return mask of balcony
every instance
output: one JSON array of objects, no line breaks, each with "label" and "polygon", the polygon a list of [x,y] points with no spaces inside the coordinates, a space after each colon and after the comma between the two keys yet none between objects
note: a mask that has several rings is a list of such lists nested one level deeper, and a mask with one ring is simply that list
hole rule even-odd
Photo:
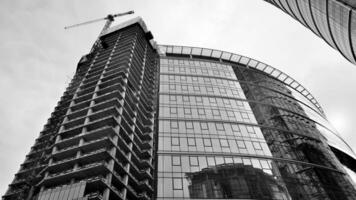
[{"label": "balcony", "polygon": [[124,92],[124,87],[121,83],[117,83],[117,84],[112,85],[108,87],[101,89],[100,89],[96,92],[97,96],[101,96],[107,94],[118,90],[120,93],[123,92]]},{"label": "balcony", "polygon": [[83,179],[87,177],[88,177],[88,175],[94,176],[92,175],[106,174],[110,172],[110,171],[107,167],[105,162],[99,162],[97,163],[93,163],[79,167],[76,169],[71,169],[57,173],[51,174],[44,178],[38,185],[39,186],[45,185],[45,186],[49,187],[53,185],[57,185],[66,183],[69,180],[73,178],[78,179]]},{"label": "balcony", "polygon": [[109,147],[114,145],[111,139],[107,137],[105,137],[99,139],[87,142],[81,145],[82,146],[77,145],[65,148],[52,154],[52,158],[56,159],[57,160],[61,160],[66,158],[71,157],[74,155],[76,155],[77,151],[88,152],[94,151],[95,150],[99,148],[97,147]]},{"label": "balcony", "polygon": [[83,102],[78,103],[70,107],[71,112],[75,112],[89,107],[90,106],[91,98]]},{"label": "balcony", "polygon": [[57,162],[53,162],[52,164],[47,167],[46,171],[50,172],[57,171],[62,171],[69,168],[73,167],[74,164],[77,163],[80,165],[85,165],[89,163],[97,162],[102,161],[110,157],[110,153],[105,149],[107,148],[103,148],[96,150],[80,155],[82,156],[76,157],[76,156],[61,160]]},{"label": "balcony", "polygon": [[92,99],[93,95],[93,93],[89,93],[91,94],[84,95],[79,97],[77,97],[73,99],[75,104],[78,104],[82,102],[87,101],[91,99]]},{"label": "balcony", "polygon": [[86,109],[79,110],[75,112],[73,112],[67,115],[68,120],[71,121],[78,118],[83,117],[87,115],[89,109],[88,108],[84,108]]},{"label": "balcony", "polygon": [[64,130],[73,129],[71,128],[77,127],[84,124],[85,120],[85,117],[87,116],[81,116],[83,117],[70,121],[68,121],[62,124],[64,126]]},{"label": "balcony", "polygon": [[77,135],[81,133],[83,127],[86,127],[88,132],[106,126],[110,126],[114,127],[118,125],[118,122],[116,118],[112,116],[111,116],[104,118],[84,124],[79,125],[70,129],[60,132],[61,136],[65,138],[69,138],[75,135]]},{"label": "balcony", "polygon": [[117,71],[113,71],[113,73],[111,73],[111,70],[106,72],[108,72],[108,73],[104,75],[104,76],[101,80],[103,83],[109,81],[113,79],[115,79],[119,77],[122,81],[125,81],[123,80],[127,78],[127,77],[125,73],[127,73],[127,70]]},{"label": "balcony", "polygon": [[111,137],[116,134],[115,133],[114,129],[110,126],[106,126],[101,128],[93,130],[89,132],[83,133],[81,133],[72,137],[71,137],[61,140],[55,144],[57,147],[61,149],[79,144],[79,141],[82,137],[85,141],[89,141],[105,137]]}]

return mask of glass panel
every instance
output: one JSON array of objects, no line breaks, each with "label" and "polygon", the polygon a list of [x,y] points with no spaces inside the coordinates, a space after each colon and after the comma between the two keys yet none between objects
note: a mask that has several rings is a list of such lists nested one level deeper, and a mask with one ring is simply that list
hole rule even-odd
[{"label": "glass panel", "polygon": [[182,50],[182,47],[180,46],[174,46],[173,49],[173,53],[180,54],[181,54]]},{"label": "glass panel", "polygon": [[248,65],[251,67],[255,68],[258,63],[258,61],[251,59]]},{"label": "glass panel", "polygon": [[200,57],[202,50],[201,48],[193,47],[192,51],[192,55],[199,55]]},{"label": "glass panel", "polygon": [[300,22],[304,25],[306,25],[303,18],[302,17],[299,11],[298,6],[296,1],[301,1],[299,0],[287,0],[287,2],[292,11],[294,15],[298,20]]},{"label": "glass panel", "polygon": [[312,15],[310,11],[309,0],[296,0],[298,6],[299,6],[301,13],[303,17],[306,22],[307,26],[317,35],[320,36],[318,31],[313,20],[313,19]]},{"label": "glass panel", "polygon": [[210,49],[203,49],[202,51],[202,55],[205,56],[206,56],[210,57],[212,52],[212,50]]},{"label": "glass panel", "polygon": [[232,54],[227,52],[223,52],[221,58],[227,60],[229,60]]},{"label": "glass panel", "polygon": [[238,62],[241,56],[234,54],[233,54],[231,58],[231,61],[236,62]]},{"label": "glass panel", "polygon": [[349,20],[350,8],[347,7],[340,3],[336,1],[329,1],[329,20],[331,31],[334,37],[336,43],[340,50],[347,58],[353,62],[355,62],[351,49],[349,37]]},{"label": "glass panel", "polygon": [[243,56],[240,60],[239,63],[246,65],[250,60],[251,59]]},{"label": "glass panel", "polygon": [[173,47],[169,46],[168,46],[166,50],[166,53],[172,53],[173,51]]},{"label": "glass panel", "polygon": [[190,54],[191,52],[191,48],[189,47],[183,47],[182,53],[185,54]]},{"label": "glass panel", "polygon": [[356,11],[354,10],[352,10],[351,15],[352,13],[351,19],[351,23],[349,28],[351,29],[350,31],[351,35],[352,45],[354,51],[353,53],[356,57]]},{"label": "glass panel", "polygon": [[265,72],[269,74],[274,70],[274,68],[270,66],[268,66],[264,69],[264,73]]},{"label": "glass panel", "polygon": [[263,63],[259,63],[256,68],[260,70],[263,70],[266,66],[267,65]]},{"label": "glass panel", "polygon": [[313,0],[311,1],[310,1],[312,9],[312,13],[314,17],[316,24],[322,36],[322,38],[326,40],[332,47],[336,48],[336,47],[331,37],[330,32],[328,25],[326,11],[327,4],[326,6],[327,1],[323,0]]},{"label": "glass panel", "polygon": [[222,52],[221,51],[213,50],[212,55],[211,56],[215,58],[220,58],[222,54]]},{"label": "glass panel", "polygon": [[294,15],[290,9],[288,4],[287,4],[286,0],[279,0],[281,4],[287,13],[293,17],[294,17]]}]

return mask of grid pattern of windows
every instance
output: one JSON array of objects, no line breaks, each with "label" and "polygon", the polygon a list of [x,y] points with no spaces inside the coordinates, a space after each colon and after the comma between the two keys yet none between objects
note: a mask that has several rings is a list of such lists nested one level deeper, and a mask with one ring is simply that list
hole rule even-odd
[{"label": "grid pattern of windows", "polygon": [[[215,168],[230,170],[237,168],[249,168],[259,170],[274,177],[270,161],[266,159],[250,159],[249,157],[261,157],[268,158],[272,156],[259,127],[233,70],[232,66],[219,63],[188,59],[161,58],[160,66],[159,124],[158,159],[158,198],[194,198],[223,197],[228,198],[230,196],[209,195],[205,187],[192,183],[192,177],[198,177],[200,173]],[[215,194],[221,193],[224,189],[218,187],[214,188]],[[240,191],[243,198],[253,197],[245,195]],[[233,195],[229,198],[240,196]]]}]

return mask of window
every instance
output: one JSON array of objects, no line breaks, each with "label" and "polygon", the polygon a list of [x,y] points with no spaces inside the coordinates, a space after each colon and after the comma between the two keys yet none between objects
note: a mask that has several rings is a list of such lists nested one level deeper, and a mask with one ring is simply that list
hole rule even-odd
[{"label": "window", "polygon": [[194,77],[196,76],[192,77],[191,76],[192,81],[195,81],[193,82],[198,81],[198,77]]},{"label": "window", "polygon": [[216,123],[215,126],[216,124],[216,129],[219,131],[224,131],[225,129],[223,124],[221,123]]},{"label": "window", "polygon": [[203,78],[204,82],[207,83],[211,83],[211,79],[209,78]]},{"label": "window", "polygon": [[231,103],[229,99],[223,99],[224,106],[225,105],[231,105]]},{"label": "window", "polygon": [[161,64],[168,64],[168,60],[166,59],[162,59],[160,60]]},{"label": "window", "polygon": [[175,102],[176,102],[177,98],[176,100],[176,96],[172,95],[170,95],[169,98],[170,101]]},{"label": "window", "polygon": [[212,144],[210,139],[208,138],[204,138],[203,141],[205,147],[212,147]]},{"label": "window", "polygon": [[169,90],[176,90],[176,85],[174,84],[169,84]]},{"label": "window", "polygon": [[197,103],[202,103],[203,101],[202,102],[202,97],[195,97]]},{"label": "window", "polygon": [[246,126],[247,132],[250,133],[255,134],[255,129],[251,126]]},{"label": "window", "polygon": [[225,139],[220,139],[221,148],[222,147],[229,147],[228,141]]},{"label": "window", "polygon": [[187,115],[191,115],[191,109],[189,108],[184,108],[184,114]]},{"label": "window", "polygon": [[188,146],[196,146],[195,139],[196,138],[187,138],[188,142]]},{"label": "window", "polygon": [[220,94],[227,94],[226,89],[224,88],[219,88]]},{"label": "window", "polygon": [[174,146],[179,146],[180,145],[179,138],[177,137],[172,137],[171,140],[171,145]]},{"label": "window", "polygon": [[175,107],[171,107],[170,110],[170,114],[177,114],[177,108]]},{"label": "window", "polygon": [[191,122],[185,122],[186,128],[189,129],[193,129],[193,123]]},{"label": "window", "polygon": [[178,122],[176,121],[171,121],[170,124],[171,128],[174,129],[178,129]]},{"label": "window", "polygon": [[204,122],[201,122],[200,125],[202,130],[208,130],[208,124]]},{"label": "window", "polygon": [[244,142],[240,140],[237,141],[237,146],[240,148],[244,148],[245,150],[246,147]]},{"label": "window", "polygon": [[209,103],[214,104],[216,104],[216,99],[214,98],[209,97]]},{"label": "window", "polygon": [[174,67],[173,66],[169,66],[168,69],[169,72],[174,72]]},{"label": "window", "polygon": [[253,142],[254,149],[261,150],[262,150],[262,148],[259,142]]},{"label": "window", "polygon": [[199,166],[198,161],[198,157],[194,156],[190,156],[189,159],[191,167],[192,166]]},{"label": "window", "polygon": [[242,101],[236,101],[238,107],[244,107],[244,105]]},{"label": "window", "polygon": [[220,111],[217,109],[212,109],[212,112],[213,116],[220,116]]},{"label": "window", "polygon": [[214,157],[207,157],[207,160],[208,166],[215,166],[215,161]]},{"label": "window", "polygon": [[225,161],[226,164],[233,163],[233,158],[231,157],[224,157]]},{"label": "window", "polygon": [[198,108],[198,115],[205,115],[205,109],[202,108]]},{"label": "window", "polygon": [[172,156],[172,165],[175,166],[180,166],[181,165],[181,161],[180,156]]},{"label": "window", "polygon": [[208,70],[206,69],[201,69],[202,74],[208,74]]},{"label": "window", "polygon": [[173,178],[173,190],[182,190],[183,189],[182,180],[181,178]]},{"label": "window", "polygon": [[169,75],[169,79],[170,81],[174,81],[175,80],[175,76],[171,75]]},{"label": "window", "polygon": [[239,97],[239,92],[236,90],[231,90],[233,95]]},{"label": "window", "polygon": [[250,119],[248,113],[244,112],[241,112],[241,115],[243,119]]},{"label": "window", "polygon": [[183,91],[187,91],[188,90],[188,86],[186,85],[181,85],[182,92]]},{"label": "window", "polygon": [[182,81],[186,81],[187,79],[187,77],[185,76],[180,76],[180,80]]},{"label": "window", "polygon": [[227,114],[228,118],[233,119],[235,118],[235,115],[233,111],[227,111]]},{"label": "window", "polygon": [[206,91],[209,92],[213,92],[213,88],[211,87],[206,87]]},{"label": "window", "polygon": [[198,86],[193,86],[194,91],[196,92],[200,91],[200,87]]},{"label": "window", "polygon": [[179,72],[185,72],[186,71],[185,67],[179,67]]},{"label": "window", "polygon": [[222,84],[223,83],[222,79],[215,79],[216,81],[216,83]]}]

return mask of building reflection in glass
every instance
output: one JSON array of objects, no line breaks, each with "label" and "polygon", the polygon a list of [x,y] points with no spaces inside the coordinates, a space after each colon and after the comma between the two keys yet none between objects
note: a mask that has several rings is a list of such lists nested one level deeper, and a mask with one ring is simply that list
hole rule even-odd
[{"label": "building reflection in glass", "polygon": [[198,172],[186,173],[186,177],[189,183],[188,187],[190,196],[190,198],[213,198],[258,199],[264,200],[271,199],[290,199],[287,194],[287,191],[281,182],[278,181],[276,176],[274,176],[265,172],[261,169],[255,168],[251,165],[246,165],[242,164],[228,164],[220,165],[210,168],[206,168]]}]

